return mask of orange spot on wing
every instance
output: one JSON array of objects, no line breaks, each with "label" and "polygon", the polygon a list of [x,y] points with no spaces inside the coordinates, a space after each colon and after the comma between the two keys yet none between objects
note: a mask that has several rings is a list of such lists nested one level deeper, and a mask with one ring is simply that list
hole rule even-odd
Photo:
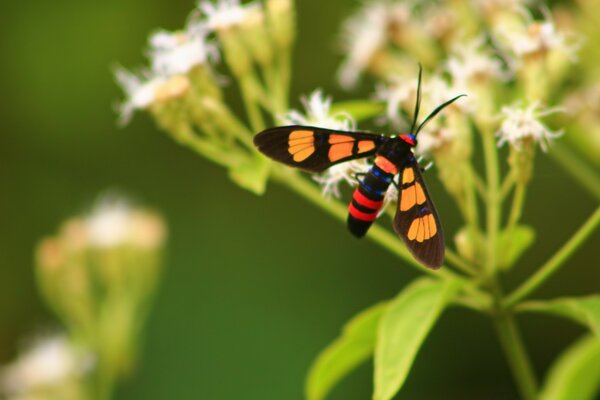
[{"label": "orange spot on wing", "polygon": [[404,169],[402,176],[402,184],[412,183],[413,182],[415,178],[413,169],[410,167],[408,167]]},{"label": "orange spot on wing", "polygon": [[402,190],[400,198],[400,211],[404,211],[408,210],[414,206],[416,202],[416,199],[415,186],[413,185],[409,187]]},{"label": "orange spot on wing", "polygon": [[354,138],[350,136],[344,135],[335,134],[331,134],[328,140],[330,144],[344,143],[347,142],[354,142]]},{"label": "orange spot on wing", "polygon": [[342,143],[338,144],[335,144],[331,146],[328,153],[329,161],[334,162],[344,158],[352,155],[353,143]]},{"label": "orange spot on wing", "polygon": [[363,140],[358,142],[358,152],[361,153],[367,152],[375,148],[375,142],[370,140]]},{"label": "orange spot on wing", "polygon": [[416,182],[414,186],[415,186],[416,190],[416,200],[417,204],[422,204],[426,201],[426,197],[422,187],[420,183],[418,182]]},{"label": "orange spot on wing", "polygon": [[289,135],[288,140],[301,139],[310,137],[314,137],[314,132],[309,130],[298,130],[291,132]]},{"label": "orange spot on wing", "polygon": [[[299,149],[299,151],[292,153],[293,155],[293,159],[295,162],[299,162],[303,161],[309,157],[313,153],[315,149],[314,146],[311,146],[307,147],[304,145],[300,145],[304,148],[303,149]],[[291,154],[291,150],[290,148],[290,152]]]},{"label": "orange spot on wing", "polygon": [[312,137],[307,137],[305,138],[293,139],[288,140],[288,146],[292,147],[300,144],[311,144],[314,142],[314,138]]},{"label": "orange spot on wing", "polygon": [[416,238],[417,242],[421,243],[424,241],[425,237],[425,229],[424,222],[423,218],[418,218],[418,227],[417,236]]},{"label": "orange spot on wing", "polygon": [[430,239],[437,234],[437,225],[435,219],[432,214],[428,214],[422,217],[415,218],[412,222],[407,233],[407,237],[410,241],[415,240],[420,243]]},{"label": "orange spot on wing", "polygon": [[394,175],[398,173],[398,170],[396,166],[390,161],[386,158],[382,156],[377,156],[375,159],[375,165],[376,165],[381,169],[386,172]]},{"label": "orange spot on wing", "polygon": [[[297,130],[290,133],[288,139],[288,152],[293,155],[295,161],[300,161],[304,159],[314,152],[314,132],[307,130]],[[310,153],[305,156],[304,150],[309,150],[307,149],[312,149]],[[300,160],[296,160],[296,157],[305,157]],[[296,156],[299,152],[300,156]]]},{"label": "orange spot on wing", "polygon": [[412,222],[409,229],[407,234],[407,238],[410,240],[415,240],[417,236],[417,232],[418,232],[420,218],[415,218]]},{"label": "orange spot on wing", "polygon": [[430,237],[432,237],[436,235],[437,231],[437,225],[434,217],[433,214],[429,214],[427,217],[428,219],[430,231]]}]

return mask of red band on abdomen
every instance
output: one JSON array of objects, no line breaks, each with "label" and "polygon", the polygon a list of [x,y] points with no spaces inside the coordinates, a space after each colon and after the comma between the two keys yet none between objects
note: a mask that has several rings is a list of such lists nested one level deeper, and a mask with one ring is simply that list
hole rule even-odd
[{"label": "red band on abdomen", "polygon": [[353,199],[359,204],[365,207],[370,208],[375,210],[379,210],[379,209],[383,203],[383,200],[377,201],[372,200],[368,198],[357,188],[356,188],[353,195]]},{"label": "red band on abdomen", "polygon": [[349,211],[350,215],[355,218],[360,220],[369,222],[374,221],[377,217],[377,212],[371,213],[365,213],[355,208],[351,201],[349,207]]}]

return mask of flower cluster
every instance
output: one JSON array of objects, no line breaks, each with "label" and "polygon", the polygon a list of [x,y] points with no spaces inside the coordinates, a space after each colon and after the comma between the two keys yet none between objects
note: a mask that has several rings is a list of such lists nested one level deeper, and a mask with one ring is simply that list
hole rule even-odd
[{"label": "flower cluster", "polygon": [[[216,2],[201,1],[191,14],[183,30],[172,32],[161,30],[152,34],[149,39],[149,66],[139,74],[133,74],[121,68],[116,71],[117,80],[125,90],[126,98],[120,107],[121,123],[127,123],[135,110],[147,110],[163,130],[181,144],[191,148],[205,157],[227,168],[231,179],[244,188],[260,194],[264,191],[269,172],[269,164],[257,152],[252,144],[252,136],[266,127],[264,120],[265,111],[277,120],[287,112],[287,101],[290,76],[290,53],[295,34],[292,0],[270,0],[241,4],[239,0],[220,0]],[[247,120],[237,117],[224,99],[222,85],[236,82],[247,113]],[[218,65],[222,59],[225,65]]]},{"label": "flower cluster", "polygon": [[[162,218],[153,211],[133,206],[121,197],[110,195],[102,198],[87,214],[71,218],[64,223],[57,234],[42,241],[37,250],[37,269],[38,283],[44,299],[68,329],[69,337],[95,358],[94,367],[89,373],[110,377],[111,382],[129,372],[135,359],[140,334],[146,318],[148,305],[157,289],[162,268],[162,251],[166,237],[166,229]],[[65,349],[54,344],[50,349]]]},{"label": "flower cluster", "polygon": [[0,370],[0,394],[6,394],[8,399],[20,399],[37,398],[44,399],[59,398],[67,400],[81,400],[84,396],[79,383],[89,371],[93,363],[92,357],[76,348],[66,336],[56,334],[36,338],[33,342],[29,344],[14,362]]}]

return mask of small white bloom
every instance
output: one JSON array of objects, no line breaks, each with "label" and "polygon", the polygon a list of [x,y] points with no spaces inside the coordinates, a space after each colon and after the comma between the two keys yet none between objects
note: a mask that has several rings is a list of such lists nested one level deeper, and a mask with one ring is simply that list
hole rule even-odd
[{"label": "small white bloom", "polygon": [[345,113],[341,113],[331,114],[331,108],[332,98],[324,96],[321,90],[317,89],[311,93],[308,98],[304,97],[301,100],[305,109],[304,114],[296,110],[289,111],[283,118],[284,123],[288,124],[307,125],[313,125],[325,128],[341,130],[355,130],[355,123],[351,117]]},{"label": "small white bloom", "polygon": [[453,80],[454,84],[460,87],[467,87],[469,83],[495,78],[504,81],[509,80],[511,73],[504,68],[500,59],[494,55],[490,48],[485,46],[485,40],[482,36],[465,43],[461,43],[454,48],[452,54],[446,62],[446,67]]},{"label": "small white bloom", "polygon": [[[331,129],[351,131],[355,130],[355,123],[350,116],[345,113],[331,114],[331,98],[324,96],[320,90],[316,90],[307,98],[301,99],[305,109],[305,114],[295,110],[289,111],[283,118],[284,124],[311,125]],[[345,182],[352,186],[358,182],[355,177],[356,173],[363,173],[369,170],[369,165],[363,160],[353,160],[355,161],[346,162],[332,166],[322,173],[314,175],[314,179],[322,186],[324,196],[329,197],[329,196],[340,197],[339,186],[340,182]]]},{"label": "small white bloom", "polygon": [[376,87],[375,98],[384,101],[386,104],[386,116],[388,120],[397,126],[403,119],[400,114],[400,110],[403,108],[408,109],[410,104],[414,104],[416,98],[417,86],[417,81],[413,79],[408,79],[396,75],[390,78],[390,84],[380,84]]},{"label": "small white bloom", "polygon": [[[386,118],[396,126],[400,126],[402,122],[407,123],[400,112],[402,109],[412,122],[417,93],[417,80],[396,75],[389,78],[391,83],[378,85],[376,89],[375,98],[385,102],[386,104]],[[434,75],[426,80],[422,80],[421,94],[422,98],[418,123],[437,107],[459,94],[465,94],[466,90],[460,90],[456,87],[449,85],[448,82],[439,75]],[[452,105],[468,111],[464,102],[458,101]]]},{"label": "small white bloom", "polygon": [[504,117],[503,121],[497,135],[499,137],[498,146],[502,146],[504,143],[508,142],[517,149],[521,149],[524,142],[531,141],[539,143],[542,150],[546,151],[549,142],[554,139],[562,135],[562,131],[553,131],[543,124],[539,119],[552,113],[563,111],[559,108],[549,108],[545,110],[540,110],[539,103],[535,102],[526,108],[515,106],[510,107],[506,106],[502,108],[502,113]]},{"label": "small white bloom", "polygon": [[149,57],[151,61],[152,69],[155,73],[164,76],[169,76],[181,74],[186,74],[197,65],[201,65],[207,63],[210,58],[214,59],[218,58],[218,54],[216,46],[207,42],[206,37],[208,32],[202,23],[197,22],[189,24],[184,31],[176,32],[170,32],[162,30],[158,31],[151,35],[149,40],[150,44]]},{"label": "small white bloom", "polygon": [[86,224],[89,240],[89,244],[94,247],[103,248],[107,248],[119,246],[127,241],[129,232],[131,213],[131,207],[124,199],[112,196],[103,198],[98,202],[90,214],[86,217]]},{"label": "small white bloom", "polygon": [[407,22],[411,15],[411,7],[404,3],[394,3],[385,0],[377,2],[366,4],[344,24],[342,39],[342,48],[347,56],[338,73],[339,81],[343,87],[350,88],[356,84],[362,72],[366,70],[379,50],[387,44],[391,32],[402,28]]},{"label": "small white bloom", "polygon": [[132,73],[119,66],[115,71],[115,76],[117,81],[124,91],[126,95],[126,99],[123,103],[119,105],[119,125],[126,125],[130,120],[134,111],[148,108],[156,99],[157,90],[166,83],[167,78],[159,75],[153,75],[146,71],[138,75]]},{"label": "small white bloom", "polygon": [[217,0],[216,4],[209,1],[200,1],[198,7],[203,15],[206,17],[206,26],[211,30],[215,31],[222,30],[226,30],[230,28],[241,24],[245,19],[248,8],[258,6],[256,3],[252,4],[241,5],[239,0]]},{"label": "small white bloom", "polygon": [[115,75],[118,82],[122,87],[126,95],[126,100],[118,106],[119,116],[118,124],[122,126],[126,125],[130,120],[135,110],[147,109],[152,105],[156,103],[166,102],[184,96],[190,87],[190,79],[185,75],[173,75],[169,77],[148,72],[144,72],[138,76],[120,67],[115,70]]},{"label": "small white bloom", "polygon": [[442,147],[446,144],[455,140],[456,136],[453,130],[449,129],[446,127],[440,126],[433,120],[429,125],[422,130],[418,135],[418,141],[415,153],[421,156],[425,156],[431,154],[431,152]]},{"label": "small white bloom", "polygon": [[526,25],[520,30],[512,28],[510,29],[499,27],[496,29],[496,33],[500,40],[514,55],[519,60],[526,57],[538,54],[544,54],[550,51],[557,50],[564,53],[571,61],[576,61],[577,57],[576,54],[580,47],[580,41],[573,35],[569,35],[563,32],[558,31],[549,13],[545,13],[545,19],[538,21],[532,20],[529,14],[525,13]]},{"label": "small white bloom", "polygon": [[370,165],[363,159],[361,160],[354,160],[337,164],[329,168],[322,173],[314,176],[312,178],[322,186],[322,192],[325,197],[331,197],[340,198],[341,195],[339,186],[341,182],[345,182],[351,186],[358,185],[357,174],[364,174],[370,169]]},{"label": "small white bloom", "polygon": [[90,364],[78,356],[76,351],[65,337],[59,335],[39,339],[31,345],[31,347],[12,364],[2,370],[0,376],[0,385],[7,393],[24,394],[40,389],[61,385],[64,381],[80,377]]}]

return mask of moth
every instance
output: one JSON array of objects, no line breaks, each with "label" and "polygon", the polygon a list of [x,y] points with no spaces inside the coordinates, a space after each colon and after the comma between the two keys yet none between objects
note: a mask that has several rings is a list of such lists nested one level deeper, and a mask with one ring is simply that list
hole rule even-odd
[{"label": "moth", "polygon": [[[438,106],[417,126],[417,122],[421,101],[421,83],[422,69],[419,68],[417,91],[413,121],[409,133],[391,137],[367,132],[353,132],[298,125],[274,127],[261,132],[254,137],[254,144],[265,155],[281,163],[310,172],[321,172],[335,164],[366,157],[374,157],[373,163],[369,171],[364,175],[355,189],[349,206],[347,224],[351,233],[357,237],[363,237],[377,217],[390,184],[397,185],[398,193],[397,209],[393,222],[393,227],[415,258],[429,268],[436,269],[443,264],[445,248],[443,233],[437,212],[429,194],[423,178],[421,168],[412,150],[417,144],[417,135],[422,128],[443,109],[464,95],[457,96]],[[399,176],[397,184],[394,179]]]}]

